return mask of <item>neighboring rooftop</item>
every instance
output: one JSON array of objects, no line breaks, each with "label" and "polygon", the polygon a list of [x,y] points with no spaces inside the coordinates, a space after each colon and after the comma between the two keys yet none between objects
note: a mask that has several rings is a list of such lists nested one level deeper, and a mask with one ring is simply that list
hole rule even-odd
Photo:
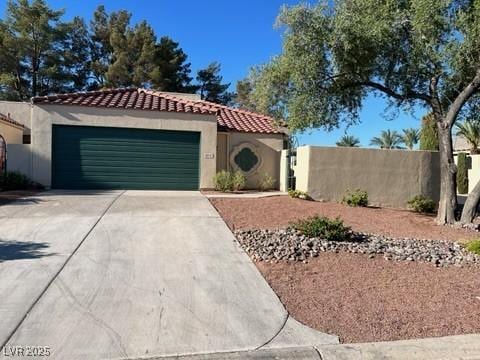
[{"label": "neighboring rooftop", "polygon": [[464,151],[469,151],[471,150],[471,146],[468,142],[464,137],[460,135],[457,135],[453,137],[453,149],[455,152]]},{"label": "neighboring rooftop", "polygon": [[32,98],[32,103],[42,105],[48,104],[59,105],[67,105],[108,108],[176,112],[217,115],[218,127],[220,131],[232,131],[256,133],[285,133],[282,129],[276,126],[274,119],[268,116],[196,99],[190,94],[182,94],[161,92],[140,88],[124,88],[118,89],[83,92],[37,97]]},{"label": "neighboring rooftop", "polygon": [[15,125],[15,126],[23,128],[24,126],[24,125],[14,120],[10,117],[10,114],[5,115],[1,113],[0,114],[0,121],[6,122],[10,124]]}]

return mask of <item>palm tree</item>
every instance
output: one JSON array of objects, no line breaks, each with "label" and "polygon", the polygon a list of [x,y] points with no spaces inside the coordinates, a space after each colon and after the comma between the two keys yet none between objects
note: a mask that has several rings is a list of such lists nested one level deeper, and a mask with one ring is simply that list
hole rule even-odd
[{"label": "palm tree", "polygon": [[340,147],[359,147],[360,145],[360,141],[358,138],[351,135],[343,135],[337,143],[336,141],[336,145]]},{"label": "palm tree", "polygon": [[466,120],[463,122],[461,122],[456,125],[457,130],[456,135],[459,136],[463,136],[470,145],[472,149],[470,150],[471,154],[477,154],[480,152],[479,148],[480,142],[480,121],[476,120]]},{"label": "palm tree", "polygon": [[381,133],[380,137],[373,137],[371,140],[370,145],[373,145],[378,146],[383,149],[401,149],[402,138],[397,131],[393,130],[383,130]]},{"label": "palm tree", "polygon": [[409,150],[413,150],[414,146],[418,143],[420,133],[418,129],[412,128],[406,128],[408,129],[403,129],[403,134],[401,135],[402,139],[402,141],[406,146]]}]

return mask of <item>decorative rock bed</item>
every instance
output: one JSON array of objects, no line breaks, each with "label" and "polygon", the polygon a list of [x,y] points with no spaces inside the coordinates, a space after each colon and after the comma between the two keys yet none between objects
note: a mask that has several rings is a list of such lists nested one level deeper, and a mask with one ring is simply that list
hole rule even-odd
[{"label": "decorative rock bed", "polygon": [[462,266],[471,265],[480,266],[480,256],[469,252],[458,243],[440,240],[411,239],[405,238],[396,239],[377,235],[362,233],[352,233],[352,240],[339,242],[328,241],[320,238],[310,238],[291,228],[275,230],[239,230],[234,233],[243,248],[251,257],[255,261],[301,261],[306,262],[309,258],[316,257],[323,251],[336,252],[342,251],[365,254],[372,258],[378,255],[384,256],[385,260],[430,262],[439,267],[451,265]]}]

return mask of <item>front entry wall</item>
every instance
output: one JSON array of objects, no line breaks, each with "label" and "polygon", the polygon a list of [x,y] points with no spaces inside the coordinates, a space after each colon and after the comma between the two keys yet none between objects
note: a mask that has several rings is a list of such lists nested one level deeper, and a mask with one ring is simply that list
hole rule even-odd
[{"label": "front entry wall", "polygon": [[[234,163],[235,155],[241,151],[244,147],[252,151],[258,158],[258,166],[254,166],[252,170],[244,174],[247,179],[246,187],[250,189],[256,189],[263,174],[267,173],[275,179],[275,188],[279,188],[280,170],[280,155],[283,148],[284,138],[284,134],[239,133],[241,132],[231,132],[227,133],[218,133],[218,145],[217,159],[226,159],[221,164],[226,163],[225,167],[218,168],[218,171],[223,170],[229,170],[234,171],[239,168]],[[228,149],[225,155],[225,146]],[[226,145],[220,146],[221,143],[225,143]]]},{"label": "front entry wall", "polygon": [[150,111],[92,108],[58,105],[33,106],[32,115],[32,179],[37,182],[47,187],[51,187],[52,181],[52,125],[91,126],[162,130],[200,132],[200,167],[199,184],[200,188],[213,188],[213,180],[216,170],[217,122],[215,115],[198,115],[182,113],[175,113]]}]

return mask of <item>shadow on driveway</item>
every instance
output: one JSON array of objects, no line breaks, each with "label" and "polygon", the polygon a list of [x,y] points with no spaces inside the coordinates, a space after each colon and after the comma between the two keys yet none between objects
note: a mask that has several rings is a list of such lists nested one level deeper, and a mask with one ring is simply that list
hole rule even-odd
[{"label": "shadow on driveway", "polygon": [[46,243],[41,242],[39,243],[30,242],[12,241],[6,241],[0,240],[0,263],[7,261],[15,260],[28,259],[36,259],[49,256],[54,255],[53,253],[48,253],[44,251],[50,246]]}]

